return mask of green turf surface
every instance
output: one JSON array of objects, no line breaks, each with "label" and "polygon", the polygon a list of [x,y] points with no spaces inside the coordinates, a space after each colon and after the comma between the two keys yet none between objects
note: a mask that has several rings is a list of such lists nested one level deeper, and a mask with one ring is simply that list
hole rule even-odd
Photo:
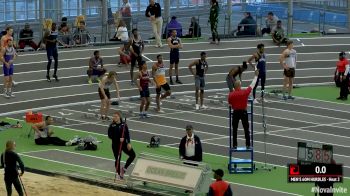
[{"label": "green turf surface", "polygon": [[[21,153],[31,151],[50,149],[57,149],[105,158],[113,159],[113,155],[111,149],[111,143],[107,136],[70,129],[54,127],[55,135],[60,137],[63,139],[68,139],[72,138],[76,135],[83,137],[89,135],[96,137],[104,143],[99,144],[97,151],[75,151],[73,147],[43,146],[38,146],[34,144],[33,138],[29,139],[27,137],[29,125],[24,124],[23,128],[19,129],[10,128],[4,131],[0,131],[0,152],[4,151],[4,145],[6,140],[13,139],[17,142],[17,152]],[[281,191],[305,195],[312,195],[310,192],[312,184],[291,184],[287,183],[287,170],[283,167],[276,167],[278,168],[270,172],[259,170],[254,172],[254,174],[230,174],[226,173],[225,179],[231,182]],[[107,172],[82,167],[48,161],[22,155],[22,159],[27,167],[54,172],[77,174],[82,175],[85,177],[100,179],[107,178],[111,179],[114,175]],[[132,141],[133,149],[134,147],[136,153],[145,152],[173,157],[178,157],[178,149],[169,147],[151,148],[153,149],[147,148],[145,143]],[[212,168],[221,168],[226,170],[227,166],[228,158],[220,156],[205,154],[204,157],[204,162],[210,164]],[[350,180],[344,178],[344,183],[350,184]],[[257,169],[261,167],[261,164],[256,164]],[[7,121],[16,122],[14,120],[4,119]],[[123,155],[123,160],[126,158]]]},{"label": "green turf surface", "polygon": [[349,98],[347,101],[336,100],[337,96],[338,98],[339,96],[340,89],[334,86],[315,86],[313,87],[302,87],[293,89],[293,95],[300,97],[302,97],[327,101],[338,103],[350,104],[350,95]]}]

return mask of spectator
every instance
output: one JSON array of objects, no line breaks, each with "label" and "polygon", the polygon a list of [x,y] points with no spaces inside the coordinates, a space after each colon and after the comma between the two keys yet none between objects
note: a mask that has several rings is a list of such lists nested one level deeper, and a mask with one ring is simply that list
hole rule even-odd
[{"label": "spectator", "polygon": [[[237,36],[248,36],[252,35],[255,36],[256,34],[256,22],[253,17],[252,17],[250,12],[245,12],[244,15],[245,16],[241,21],[238,26],[237,32]],[[242,28],[243,26],[243,31],[241,30]]]},{"label": "spectator", "polygon": [[94,56],[91,57],[89,61],[89,68],[87,72],[89,78],[88,83],[91,84],[92,84],[92,76],[98,76],[97,81],[100,82],[100,77],[104,75],[106,72],[106,70],[103,66],[103,60],[100,56],[100,52],[97,50],[98,51],[94,51]]},{"label": "spectator", "polygon": [[79,24],[78,28],[75,31],[73,37],[74,41],[76,45],[88,44],[91,40],[91,36],[89,32],[86,30],[85,21],[80,21]]},{"label": "spectator", "polygon": [[277,44],[279,47],[282,44],[286,44],[288,40],[285,36],[284,29],[282,26],[282,22],[280,21],[281,20],[277,21],[277,26],[271,31],[273,42]]},{"label": "spectator", "polygon": [[73,140],[67,141],[61,139],[57,137],[52,137],[52,136],[54,133],[50,127],[54,122],[53,118],[50,116],[46,116],[44,121],[40,123],[35,123],[37,124],[32,125],[32,127],[35,133],[35,144],[40,145],[48,145],[50,144],[58,146],[68,146],[77,145],[78,139],[79,138],[74,138]]},{"label": "spectator", "polygon": [[232,196],[233,194],[229,183],[225,182],[222,178],[223,178],[224,174],[223,170],[219,169],[215,170],[213,170],[214,174],[214,178],[216,181],[211,184],[209,190],[208,196]]},{"label": "spectator", "polygon": [[[58,30],[59,32],[63,26],[66,25],[68,26],[67,18],[68,17],[62,17],[60,26]],[[70,27],[68,27],[68,28],[69,28]]]},{"label": "spectator", "polygon": [[[7,195],[12,195],[12,184],[13,184],[19,196],[23,196],[23,192],[19,177],[23,175],[24,173],[24,165],[21,159],[17,153],[15,152],[16,146],[16,145],[15,141],[10,140],[6,142],[6,147],[5,152],[1,154],[0,164],[0,168],[5,168],[4,171],[5,169],[4,179],[7,192]],[[17,162],[22,173],[18,174],[18,169]]]},{"label": "spectator", "polygon": [[127,1],[129,0],[123,0],[123,2],[121,10],[120,9],[121,13],[122,19],[125,23],[126,29],[127,27],[127,32],[130,32],[131,30],[131,22],[132,18],[131,11],[131,6],[129,2]]},{"label": "spectator", "polygon": [[172,30],[176,30],[177,32],[177,37],[182,37],[182,25],[176,20],[176,16],[172,16],[171,20],[167,25],[165,29],[163,38],[165,39],[171,36],[171,34]]},{"label": "spectator", "polygon": [[183,36],[184,38],[188,38],[201,37],[201,28],[197,22],[197,19],[194,17],[191,18],[191,23],[189,29],[189,31],[187,35]]},{"label": "spectator", "polygon": [[155,36],[156,42],[156,47],[162,47],[161,36],[162,32],[163,20],[161,14],[161,7],[159,3],[155,3],[155,0],[150,0],[149,3],[150,3],[145,12],[145,16],[149,18],[152,26],[153,32]]},{"label": "spectator", "polygon": [[116,36],[118,39],[119,40],[123,42],[124,43],[128,42],[129,38],[128,31],[128,29],[127,29],[124,21],[120,21],[117,31]]},{"label": "spectator", "polygon": [[348,90],[349,84],[349,63],[346,57],[346,56],[345,52],[341,52],[340,54],[339,52],[339,60],[337,63],[337,76],[339,79],[341,89],[340,90],[340,96],[336,99],[339,100],[347,100],[349,92],[349,88]]},{"label": "spectator", "polygon": [[2,48],[7,47],[8,43],[8,40],[12,40],[13,42],[13,28],[11,26],[7,26],[5,30],[6,30],[6,34],[5,35],[1,37],[1,46]]},{"label": "spectator", "polygon": [[199,137],[193,133],[193,129],[192,125],[187,125],[186,128],[186,136],[184,136],[181,140],[179,148],[179,152],[180,158],[181,159],[192,161],[201,162],[202,160],[202,149],[201,142]]},{"label": "spectator", "polygon": [[275,28],[277,24],[278,19],[279,21],[278,17],[273,14],[273,12],[269,12],[268,14],[265,23],[266,21],[266,28],[263,28],[262,31],[262,35],[266,34],[264,33],[270,34],[271,32],[271,30]]},{"label": "spectator", "polygon": [[30,27],[29,23],[26,23],[24,29],[23,28],[20,32],[19,38],[19,47],[20,49],[24,49],[26,45],[32,46],[31,47],[35,50],[37,50],[38,46],[37,45],[33,40],[33,32],[31,28]]},{"label": "spectator", "polygon": [[[217,29],[219,21],[218,22],[219,14],[219,6],[217,0],[211,0],[211,5],[209,17],[208,23],[209,21],[210,23],[212,35],[212,41],[209,43],[214,44],[219,44],[220,40]],[[216,41],[217,38],[217,43]]]},{"label": "spectator", "polygon": [[131,41],[129,42],[125,42],[123,46],[118,50],[119,56],[120,54],[120,59],[119,66],[121,66],[121,64],[128,65],[131,63],[131,53],[130,49],[131,45]]},{"label": "spectator", "polygon": [[[72,45],[72,39],[70,31],[68,25],[66,23],[62,23],[60,26],[60,29],[58,33],[58,39],[63,43],[69,46],[70,45]],[[60,45],[62,46],[61,42]]]}]

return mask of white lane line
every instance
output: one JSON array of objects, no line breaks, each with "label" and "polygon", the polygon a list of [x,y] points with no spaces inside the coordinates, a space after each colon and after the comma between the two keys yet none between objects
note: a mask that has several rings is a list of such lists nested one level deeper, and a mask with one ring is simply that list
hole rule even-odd
[{"label": "white lane line", "polygon": [[297,40],[298,41],[300,42],[300,39],[298,37]]},{"label": "white lane line", "polygon": [[303,43],[300,44],[303,46],[305,46],[305,44]]},{"label": "white lane line", "polygon": [[143,54],[142,56],[147,59],[147,60],[151,62],[156,62],[152,60],[145,55]]},{"label": "white lane line", "polygon": [[72,124],[62,125],[62,127],[76,126],[90,124],[94,124],[90,122],[91,123],[86,122],[88,123],[80,123]]}]

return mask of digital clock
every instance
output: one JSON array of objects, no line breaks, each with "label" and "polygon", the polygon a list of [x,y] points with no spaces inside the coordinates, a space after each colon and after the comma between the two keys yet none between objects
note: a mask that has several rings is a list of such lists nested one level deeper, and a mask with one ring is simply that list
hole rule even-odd
[{"label": "digital clock", "polygon": [[288,167],[288,181],[291,182],[342,182],[343,174],[343,169],[341,164],[329,164],[316,163],[312,164],[289,164]]},{"label": "digital clock", "polygon": [[333,156],[333,147],[330,145],[325,145],[312,143],[298,142],[298,146],[297,159],[298,163],[322,163],[329,164],[332,162]]}]

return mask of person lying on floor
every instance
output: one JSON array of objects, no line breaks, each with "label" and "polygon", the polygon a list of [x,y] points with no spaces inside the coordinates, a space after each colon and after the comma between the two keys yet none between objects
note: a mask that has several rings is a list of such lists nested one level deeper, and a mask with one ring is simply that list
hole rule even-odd
[{"label": "person lying on floor", "polygon": [[40,145],[48,145],[50,144],[58,146],[68,146],[77,145],[78,143],[78,138],[75,138],[71,140],[67,141],[61,139],[57,137],[53,137],[54,132],[50,128],[49,126],[53,124],[54,122],[53,118],[50,116],[46,116],[44,121],[39,123],[34,124],[32,127],[35,133],[34,140],[35,138],[35,144]]}]

